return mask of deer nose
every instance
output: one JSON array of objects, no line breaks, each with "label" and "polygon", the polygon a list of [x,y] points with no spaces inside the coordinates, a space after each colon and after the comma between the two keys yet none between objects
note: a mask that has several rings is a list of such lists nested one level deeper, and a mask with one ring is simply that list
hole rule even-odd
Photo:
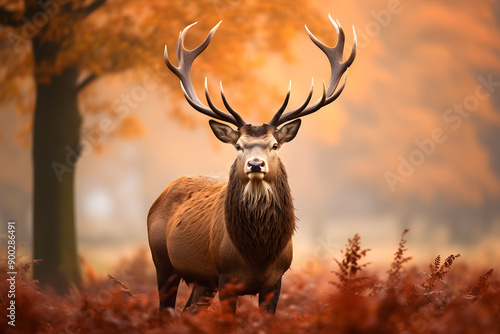
[{"label": "deer nose", "polygon": [[248,168],[249,168],[251,172],[261,172],[265,165],[264,161],[248,161]]}]

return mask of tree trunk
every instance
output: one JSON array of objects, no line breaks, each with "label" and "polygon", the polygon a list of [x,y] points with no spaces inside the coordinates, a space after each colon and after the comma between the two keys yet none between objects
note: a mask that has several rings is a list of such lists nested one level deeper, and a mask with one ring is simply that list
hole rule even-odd
[{"label": "tree trunk", "polygon": [[[52,76],[50,83],[44,83],[37,79],[37,97],[35,110],[33,136],[34,192],[34,259],[42,259],[41,263],[34,267],[34,278],[38,280],[42,286],[52,288],[59,293],[64,295],[73,286],[79,287],[81,283],[81,277],[77,252],[74,207],[74,191],[75,165],[78,159],[81,118],[78,110],[76,81],[78,72],[74,66],[65,69],[59,74]],[[36,42],[34,46],[35,60],[37,55]]]}]

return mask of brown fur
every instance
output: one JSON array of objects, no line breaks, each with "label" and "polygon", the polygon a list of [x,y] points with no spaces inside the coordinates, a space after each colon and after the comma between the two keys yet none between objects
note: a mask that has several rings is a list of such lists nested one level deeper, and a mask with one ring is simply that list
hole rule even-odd
[{"label": "brown fur", "polygon": [[[293,139],[300,123],[298,122],[281,132],[269,126],[244,126],[237,132],[221,124],[215,125],[214,132],[222,141],[245,147],[251,159],[255,154],[266,157],[267,171],[262,179],[249,180],[245,167],[247,157],[240,151],[230,171],[229,179],[202,176],[194,177],[181,177],[170,183],[152,205],[148,215],[148,232],[151,251],[156,268],[161,309],[167,307],[175,307],[177,285],[181,279],[193,284],[193,292],[185,308],[211,299],[217,289],[223,289],[226,284],[233,282],[241,283],[238,289],[221,291],[220,298],[226,301],[239,294],[259,294],[259,304],[268,304],[271,312],[275,311],[278,299],[282,276],[290,266],[292,259],[292,236],[295,229],[295,216],[293,202],[284,165],[278,157],[276,146]],[[222,309],[228,312],[235,312],[235,301],[227,308]],[[266,299],[274,293],[271,301]]]},{"label": "brown fur", "polygon": [[262,196],[255,207],[251,205],[246,205],[244,195],[245,184],[236,176],[236,164],[232,165],[225,206],[225,212],[227,233],[240,254],[246,261],[254,266],[268,266],[279,256],[291,238],[295,227],[295,219],[292,196],[288,185],[286,172],[281,160],[279,164],[280,170],[276,179],[270,185],[270,193],[267,200]]}]

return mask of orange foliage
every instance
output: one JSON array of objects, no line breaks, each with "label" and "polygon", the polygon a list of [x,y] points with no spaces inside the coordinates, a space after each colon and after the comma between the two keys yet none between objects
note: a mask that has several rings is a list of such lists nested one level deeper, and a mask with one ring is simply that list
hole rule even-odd
[{"label": "orange foliage", "polygon": [[145,133],[145,131],[144,127],[138,118],[132,116],[128,116],[122,120],[120,124],[120,125],[116,131],[116,135],[119,137],[124,138],[130,138],[135,136],[139,136]]},{"label": "orange foliage", "polygon": [[[170,310],[164,322],[160,324],[157,312],[158,299],[152,265],[143,248],[132,260],[125,261],[106,279],[90,279],[83,290],[64,298],[40,290],[35,283],[26,279],[31,263],[18,268],[19,274],[16,289],[16,329],[7,325],[7,317],[0,318],[0,324],[6,333],[77,333],[189,333],[255,333],[262,332],[285,333],[400,333],[496,333],[500,331],[500,284],[492,269],[483,274],[469,272],[466,267],[452,267],[453,261],[449,260],[441,267],[438,259],[432,265],[431,276],[435,283],[431,286],[422,281],[426,277],[415,267],[390,279],[381,277],[369,279],[365,285],[368,292],[338,290],[324,284],[330,278],[320,274],[286,273],[276,316],[263,315],[258,308],[256,299],[251,297],[240,298],[236,319],[228,318],[221,314],[217,300],[207,309],[200,309],[195,313]],[[343,263],[347,255],[359,259],[363,257],[359,237],[350,240],[349,252],[344,252]],[[397,252],[392,267],[399,267],[405,258],[404,251]],[[6,274],[1,272],[0,283],[3,292],[7,290]],[[8,299],[2,294],[0,301],[3,310],[7,307]],[[185,293],[180,293],[179,299],[184,302],[187,298]],[[480,276],[475,282],[470,280],[471,275]]]}]

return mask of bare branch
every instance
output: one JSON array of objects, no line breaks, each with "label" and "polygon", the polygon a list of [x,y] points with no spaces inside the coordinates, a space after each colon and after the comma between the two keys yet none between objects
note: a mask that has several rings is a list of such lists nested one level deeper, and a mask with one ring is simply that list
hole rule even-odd
[{"label": "bare branch", "polygon": [[93,74],[90,74],[90,75],[77,85],[77,92],[79,92],[83,90],[83,89],[97,78],[97,75]]}]

